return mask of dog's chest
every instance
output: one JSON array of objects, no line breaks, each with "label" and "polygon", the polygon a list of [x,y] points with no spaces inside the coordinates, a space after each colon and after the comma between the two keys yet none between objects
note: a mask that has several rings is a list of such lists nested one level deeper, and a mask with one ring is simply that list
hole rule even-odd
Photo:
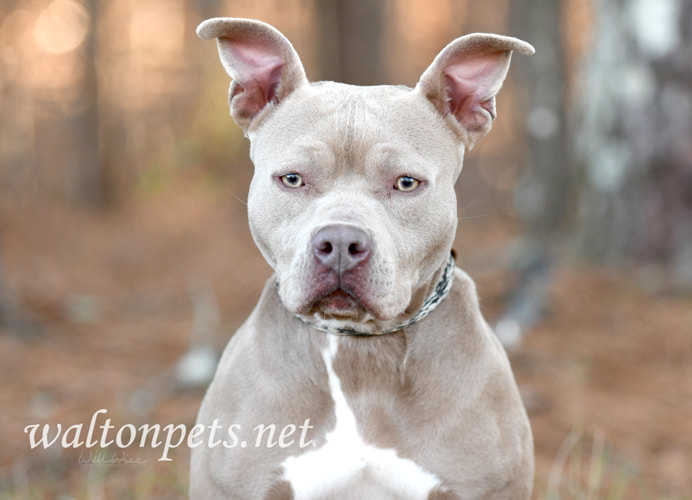
[{"label": "dog's chest", "polygon": [[376,491],[381,498],[427,499],[432,490],[440,486],[439,478],[408,458],[401,457],[396,447],[390,448],[377,447],[365,441],[359,431],[361,427],[342,387],[342,381],[334,369],[334,361],[342,339],[336,336],[329,336],[327,347],[321,352],[328,377],[328,383],[334,406],[335,426],[325,437],[325,442],[321,447],[312,449],[303,454],[287,458],[282,463],[283,479],[290,483],[296,499],[339,498],[358,498],[360,491],[367,491],[371,498]]}]

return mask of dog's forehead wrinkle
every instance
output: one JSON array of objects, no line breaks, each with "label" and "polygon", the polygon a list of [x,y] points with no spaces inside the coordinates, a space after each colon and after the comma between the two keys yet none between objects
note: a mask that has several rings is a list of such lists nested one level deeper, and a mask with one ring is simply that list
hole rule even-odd
[{"label": "dog's forehead wrinkle", "polygon": [[360,108],[363,108],[362,101],[357,99],[353,95],[348,99],[347,110],[347,117],[343,126],[343,133],[345,149],[344,154],[344,160],[346,164],[352,166],[356,163],[355,156],[355,145],[357,134],[356,124],[358,124]]}]

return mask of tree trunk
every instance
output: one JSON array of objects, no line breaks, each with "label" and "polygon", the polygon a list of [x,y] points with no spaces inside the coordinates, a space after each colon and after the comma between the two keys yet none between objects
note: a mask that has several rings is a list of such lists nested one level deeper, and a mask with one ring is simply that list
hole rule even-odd
[{"label": "tree trunk", "polygon": [[546,247],[563,221],[569,173],[565,109],[565,55],[562,36],[562,10],[560,1],[550,0],[514,0],[512,4],[513,11],[511,16],[513,33],[533,44],[537,52],[529,57],[513,58],[512,68],[525,91],[525,109],[519,110],[518,116],[527,132],[524,142],[527,147],[525,174],[515,193],[515,203],[518,214],[525,223],[527,236],[536,240],[538,245]]},{"label": "tree trunk", "polygon": [[581,253],[597,260],[615,265],[624,261],[672,263],[676,282],[687,287],[692,286],[692,48],[692,2],[681,0],[659,0],[655,2],[616,0],[599,0],[594,3],[595,11],[594,43],[584,69],[582,85],[575,106],[575,114],[579,116],[575,148],[581,171],[578,205],[577,235]]},{"label": "tree trunk", "polygon": [[320,78],[358,85],[369,85],[385,83],[386,77],[382,60],[382,40],[384,9],[384,0],[322,0],[317,2],[317,23],[320,30]]},{"label": "tree trunk", "polygon": [[515,104],[517,117],[524,123],[517,126],[517,130],[527,130],[523,143],[527,146],[523,179],[514,192],[516,210],[525,227],[519,252],[513,256],[513,264],[518,275],[517,283],[512,289],[506,306],[496,326],[496,332],[507,348],[518,345],[524,332],[540,321],[546,306],[547,287],[551,279],[551,248],[564,221],[569,174],[565,109],[565,74],[562,32],[562,3],[554,0],[514,0],[511,5],[510,27],[513,34],[532,43],[537,52],[530,57],[518,57],[513,60],[512,69],[525,92],[525,98],[518,101],[525,106]]},{"label": "tree trunk", "polygon": [[67,159],[68,163],[67,173],[68,177],[68,197],[73,201],[92,208],[101,208],[107,203],[107,176],[104,168],[105,164],[102,160],[99,147],[99,116],[98,85],[96,69],[97,47],[96,47],[98,11],[98,0],[90,0],[88,4],[90,15],[90,26],[85,42],[85,55],[84,74],[82,78],[80,92],[84,103],[83,110],[69,119],[69,133],[71,137],[69,151]]},{"label": "tree trunk", "polygon": [[14,294],[10,290],[6,281],[4,273],[2,253],[0,248],[0,332],[8,332],[23,338],[28,339],[33,338],[38,332],[38,326],[35,321],[30,320],[26,313],[22,308]]}]

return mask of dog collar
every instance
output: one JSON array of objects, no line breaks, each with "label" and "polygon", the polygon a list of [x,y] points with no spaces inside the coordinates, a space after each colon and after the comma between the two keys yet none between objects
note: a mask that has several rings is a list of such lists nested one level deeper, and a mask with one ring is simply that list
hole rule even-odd
[{"label": "dog collar", "polygon": [[340,327],[329,325],[329,321],[319,322],[313,322],[296,315],[295,317],[304,323],[318,330],[331,334],[349,336],[374,336],[396,332],[413,325],[426,317],[445,299],[452,287],[454,279],[455,261],[454,255],[451,253],[442,276],[435,288],[425,301],[416,314],[404,322],[394,327],[379,331],[372,332],[362,331],[349,327]]}]

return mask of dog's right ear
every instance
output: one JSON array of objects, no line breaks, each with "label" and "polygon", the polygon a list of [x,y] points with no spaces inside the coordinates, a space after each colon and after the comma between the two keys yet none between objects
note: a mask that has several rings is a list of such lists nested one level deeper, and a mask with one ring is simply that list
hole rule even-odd
[{"label": "dog's right ear", "polygon": [[216,38],[221,62],[226,71],[233,80],[229,93],[229,98],[232,117],[246,132],[266,110],[279,103],[298,87],[307,83],[305,72],[298,55],[290,43],[278,30],[263,22],[246,19],[224,18],[212,18],[201,23],[197,29],[198,37],[205,39]]}]

